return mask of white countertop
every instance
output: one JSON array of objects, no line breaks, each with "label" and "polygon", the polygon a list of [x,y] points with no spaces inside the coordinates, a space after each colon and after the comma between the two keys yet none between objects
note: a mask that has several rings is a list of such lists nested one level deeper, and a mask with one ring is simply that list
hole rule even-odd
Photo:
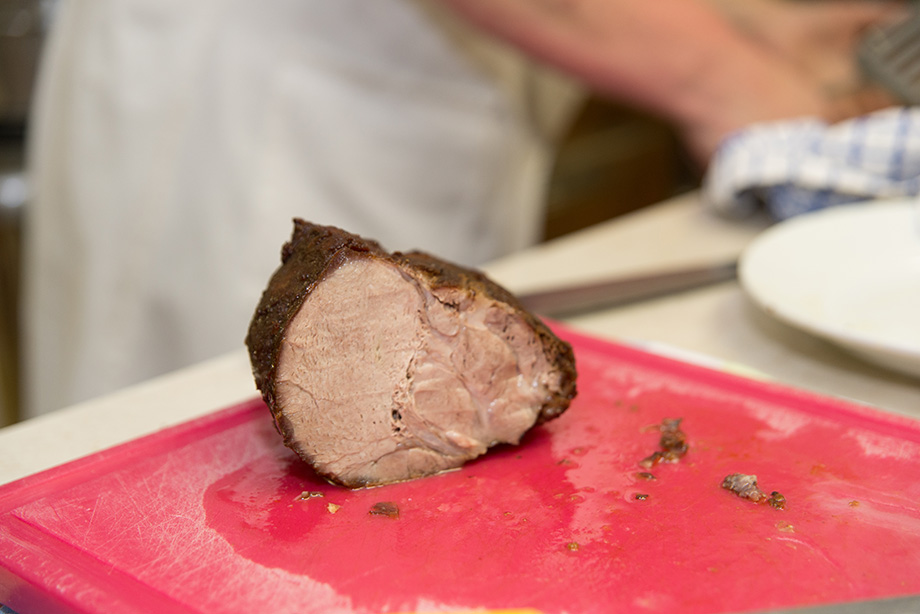
[{"label": "white countertop", "polygon": [[[565,321],[569,326],[605,338],[682,352],[739,367],[792,386],[859,401],[890,411],[920,418],[920,381],[876,368],[826,343],[785,326],[763,314],[749,302],[736,282],[727,282],[710,287],[576,317]],[[116,393],[1,429],[0,434],[0,483],[4,483],[257,396],[244,347],[238,351]],[[718,219],[702,209],[694,193],[633,213],[497,261],[484,268],[494,279],[515,293],[617,275],[645,272],[663,267],[722,262],[735,258],[766,224],[762,221],[734,222]]]}]

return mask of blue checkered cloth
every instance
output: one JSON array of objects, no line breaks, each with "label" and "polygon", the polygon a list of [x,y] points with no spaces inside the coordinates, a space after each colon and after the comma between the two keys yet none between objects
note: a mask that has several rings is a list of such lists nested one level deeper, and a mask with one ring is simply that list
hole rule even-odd
[{"label": "blue checkered cloth", "polygon": [[916,197],[920,192],[920,107],[897,107],[831,125],[816,119],[800,119],[758,124],[738,132],[725,140],[716,154],[703,182],[703,201],[718,212],[731,217],[745,217],[764,207],[774,219],[780,220],[826,207],[879,198]]}]

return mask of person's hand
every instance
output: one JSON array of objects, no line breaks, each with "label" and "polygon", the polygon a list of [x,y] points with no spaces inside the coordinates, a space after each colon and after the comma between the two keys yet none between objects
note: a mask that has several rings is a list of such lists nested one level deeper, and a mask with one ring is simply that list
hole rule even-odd
[{"label": "person's hand", "polygon": [[696,116],[689,122],[677,122],[687,149],[704,168],[723,141],[733,133],[758,123],[796,118],[814,118],[823,120],[831,124],[892,106],[897,103],[890,93],[878,87],[866,84],[848,91],[831,91],[793,69],[787,63],[764,61],[746,63],[751,72],[747,82],[725,92],[723,104],[707,113]]},{"label": "person's hand", "polygon": [[837,112],[818,86],[785,63],[767,54],[756,54],[756,57],[735,56],[723,58],[724,70],[735,75],[733,79],[722,79],[710,87],[716,88],[716,97],[712,105],[683,119],[678,115],[676,123],[688,151],[701,166],[706,167],[722,142],[732,134],[755,124],[801,117],[827,118],[832,114],[837,117]]},{"label": "person's hand", "polygon": [[[829,98],[851,96],[867,88],[856,59],[856,52],[862,39],[870,28],[884,25],[905,17],[909,12],[907,3],[902,0],[806,0],[708,0],[733,22],[742,32],[777,56],[786,60],[825,90]],[[871,97],[878,98],[876,90]]]},{"label": "person's hand", "polygon": [[875,92],[866,92],[857,86],[854,52],[861,33],[872,24],[893,18],[903,4],[894,0],[656,0],[647,3],[629,0],[441,0],[472,23],[576,79],[603,96],[645,108],[670,119],[679,126],[690,149],[704,166],[722,141],[730,134],[753,123],[798,117],[819,117],[833,122],[885,106],[891,101]]},{"label": "person's hand", "polygon": [[801,1],[797,0],[707,0],[730,19],[739,31],[756,44],[765,53],[760,60],[726,58],[726,62],[746,63],[753,72],[731,104],[725,105],[723,111],[686,126],[684,132],[688,146],[701,162],[708,160],[722,141],[734,131],[754,123],[798,117],[813,116],[833,123],[884,108],[897,103],[893,95],[876,85],[865,81],[856,62],[856,50],[867,29],[900,18],[906,14],[906,4],[900,1],[828,0]]}]

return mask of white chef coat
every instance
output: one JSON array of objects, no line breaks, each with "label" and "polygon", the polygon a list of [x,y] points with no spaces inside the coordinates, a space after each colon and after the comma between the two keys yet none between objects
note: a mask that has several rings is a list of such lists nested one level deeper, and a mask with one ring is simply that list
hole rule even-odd
[{"label": "white chef coat", "polygon": [[473,31],[430,0],[62,0],[55,17],[43,61],[32,122],[29,168],[34,197],[26,215],[24,384],[26,415],[44,413],[240,347],[254,308],[298,216],[376,238],[390,250],[420,248],[458,262],[476,264],[531,243],[537,238],[543,189],[551,159],[549,136],[562,125],[578,97],[577,88]]}]

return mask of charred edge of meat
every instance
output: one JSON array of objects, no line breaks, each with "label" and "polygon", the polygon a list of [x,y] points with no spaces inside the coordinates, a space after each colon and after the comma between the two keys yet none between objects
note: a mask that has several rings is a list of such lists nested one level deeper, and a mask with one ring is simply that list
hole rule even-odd
[{"label": "charred edge of meat", "polygon": [[765,503],[777,509],[784,509],[786,501],[785,497],[777,491],[773,491],[769,496],[759,488],[756,475],[750,475],[735,473],[725,477],[722,482],[721,487],[734,493],[740,497],[751,501],[755,503]]}]

